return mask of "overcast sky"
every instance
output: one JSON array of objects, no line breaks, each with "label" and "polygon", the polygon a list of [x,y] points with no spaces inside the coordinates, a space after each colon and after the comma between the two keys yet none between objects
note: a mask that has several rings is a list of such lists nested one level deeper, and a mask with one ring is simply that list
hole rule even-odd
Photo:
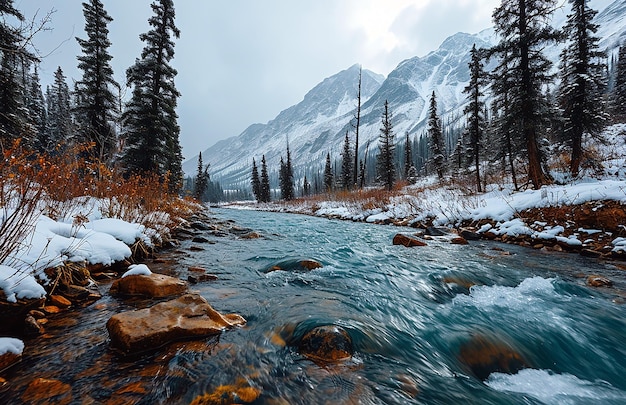
[{"label": "overcast sky", "polygon": [[[326,78],[357,63],[368,69],[386,76],[403,60],[416,56],[423,56],[435,49],[449,36],[457,32],[474,33],[491,26],[491,15],[499,0],[185,0],[175,2],[177,24],[182,36],[176,43],[176,53],[173,65],[178,71],[176,85],[181,94],[178,110],[181,132],[180,139],[185,159],[190,158],[219,140],[238,135],[252,123],[265,123],[272,119],[281,111],[302,100],[307,91]],[[57,66],[61,66],[70,82],[80,78],[76,57],[81,52],[74,37],[85,38],[81,0],[14,0],[14,4],[28,18],[54,10],[48,32],[39,33],[34,40],[43,58],[40,70],[43,86],[50,83]],[[143,46],[138,36],[149,29],[147,22],[152,13],[149,0],[102,0],[113,22],[109,24],[112,61],[116,81],[125,84],[125,71],[139,55]]]}]

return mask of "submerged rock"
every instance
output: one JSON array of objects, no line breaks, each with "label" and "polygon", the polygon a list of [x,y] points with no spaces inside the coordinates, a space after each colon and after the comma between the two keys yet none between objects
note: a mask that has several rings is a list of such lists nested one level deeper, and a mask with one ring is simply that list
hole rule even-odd
[{"label": "submerged rock", "polygon": [[593,287],[610,287],[614,284],[611,280],[606,277],[599,275],[591,275],[587,278],[586,283],[587,285]]},{"label": "submerged rock", "polygon": [[288,259],[277,263],[271,266],[265,271],[266,273],[279,270],[286,271],[302,271],[304,272],[313,270],[318,268],[322,268],[324,266],[319,261],[312,259]]},{"label": "submerged rock", "polygon": [[480,335],[474,337],[469,341],[465,343],[461,346],[458,358],[463,363],[470,369],[475,376],[482,380],[487,379],[490,374],[494,372],[513,374],[524,368],[528,367],[527,361],[514,348],[503,342]]},{"label": "submerged rock", "polygon": [[26,403],[31,404],[69,404],[72,400],[71,386],[58,380],[41,378],[37,378],[30,383],[20,398]]},{"label": "submerged rock", "polygon": [[426,243],[412,237],[402,234],[396,234],[393,239],[393,245],[402,245],[406,247],[427,246],[427,244]]},{"label": "submerged rock", "polygon": [[238,314],[232,314],[222,315],[211,307],[206,300],[197,294],[187,294],[176,299],[157,304],[150,308],[126,312],[115,315],[110,318],[106,325],[112,345],[126,353],[139,352],[155,349],[173,341],[194,338],[199,338],[221,333],[225,328],[245,324],[246,320]]},{"label": "submerged rock", "polygon": [[201,395],[195,398],[190,405],[205,405],[228,404],[241,404],[252,403],[258,399],[261,394],[261,390],[255,387],[249,386],[224,385],[218,387],[214,392]]},{"label": "submerged rock", "polygon": [[314,328],[303,336],[298,346],[299,352],[313,361],[327,363],[335,362],[350,359],[353,354],[353,347],[351,337],[343,328],[333,325],[327,325]]},{"label": "submerged rock", "polygon": [[160,274],[153,273],[149,275],[130,275],[114,281],[110,288],[110,293],[114,295],[116,294],[128,296],[145,296],[155,298],[161,298],[175,295],[185,293],[188,287],[186,282],[180,279]]}]

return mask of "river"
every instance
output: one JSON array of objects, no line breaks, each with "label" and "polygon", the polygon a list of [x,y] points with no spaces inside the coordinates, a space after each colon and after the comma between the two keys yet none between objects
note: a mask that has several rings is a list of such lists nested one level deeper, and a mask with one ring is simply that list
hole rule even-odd
[{"label": "river", "polygon": [[[181,342],[135,358],[121,358],[109,348],[105,322],[114,313],[152,304],[143,300],[125,301],[107,296],[76,313],[50,319],[47,335],[28,341],[24,360],[8,376],[12,386],[0,396],[0,403],[22,404],[26,384],[36,376],[57,379],[71,386],[70,403],[82,404],[99,403],[188,404],[198,395],[215,391],[220,385],[254,386],[262,395],[253,403],[266,404],[626,404],[626,316],[624,272],[614,265],[575,255],[541,251],[482,241],[459,247],[444,240],[431,240],[426,247],[407,248],[390,244],[395,232],[412,233],[414,229],[336,221],[306,216],[237,210],[213,209],[211,215],[256,230],[263,238],[247,240],[231,237],[206,236],[216,244],[204,244],[202,251],[191,251],[192,241],[184,241],[179,250],[168,253],[180,263],[174,273],[186,279],[188,266],[202,266],[220,279],[191,286],[221,312],[242,314],[248,321],[247,325],[198,342]],[[458,357],[463,345],[478,335],[503,342],[523,356],[529,366],[516,374],[494,373],[482,381]],[[337,325],[346,330],[354,342],[353,359],[335,365],[319,365],[304,357],[288,341],[319,325]],[[298,258],[318,259],[325,267],[309,271],[266,271],[277,263]],[[613,289],[586,288],[584,274],[603,274],[617,282]]]}]

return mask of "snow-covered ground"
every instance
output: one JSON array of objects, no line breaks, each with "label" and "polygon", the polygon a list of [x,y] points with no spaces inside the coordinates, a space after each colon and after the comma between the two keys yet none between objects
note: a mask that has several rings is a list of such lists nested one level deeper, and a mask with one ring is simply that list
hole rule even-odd
[{"label": "snow-covered ground", "polygon": [[45,297],[46,293],[44,288],[50,281],[44,271],[45,269],[59,266],[67,262],[82,262],[93,265],[101,264],[106,266],[130,258],[132,253],[129,246],[140,239],[147,247],[153,244],[149,235],[155,236],[155,231],[136,223],[130,223],[119,219],[102,218],[99,210],[93,208],[99,204],[94,198],[91,205],[82,210],[78,210],[66,218],[54,220],[44,215],[37,216],[31,231],[15,251],[10,254],[0,265],[0,288],[9,302],[15,302],[19,299],[36,299]]}]

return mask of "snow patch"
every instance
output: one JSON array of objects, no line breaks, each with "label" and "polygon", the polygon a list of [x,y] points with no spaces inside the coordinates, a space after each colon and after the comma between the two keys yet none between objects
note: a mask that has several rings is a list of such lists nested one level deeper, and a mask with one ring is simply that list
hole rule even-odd
[{"label": "snow patch", "polygon": [[129,266],[128,271],[125,272],[121,277],[123,278],[132,275],[151,275],[152,273],[146,264],[137,264]]},{"label": "snow patch", "polygon": [[0,337],[0,355],[7,354],[5,353],[10,353],[18,355],[22,355],[24,348],[24,342],[18,339],[14,338]]}]

